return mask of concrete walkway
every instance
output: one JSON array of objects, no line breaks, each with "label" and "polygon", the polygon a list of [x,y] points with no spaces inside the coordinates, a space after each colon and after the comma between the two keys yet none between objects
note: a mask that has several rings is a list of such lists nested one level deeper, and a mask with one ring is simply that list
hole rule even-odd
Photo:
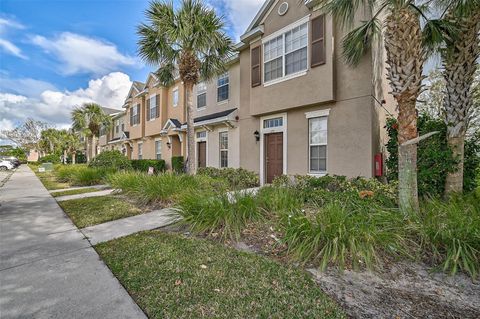
[{"label": "concrete walkway", "polygon": [[106,189],[109,188],[109,185],[94,185],[90,186],[83,186],[73,187],[62,189],[50,190],[49,192],[52,194],[60,192],[75,190],[85,189],[89,189],[94,188],[100,190]]},{"label": "concrete walkway", "polygon": [[83,235],[69,220],[49,193],[27,166],[22,165],[0,190],[0,315],[2,319],[21,318],[147,318],[102,261]]},{"label": "concrete walkway", "polygon": [[88,238],[92,245],[132,234],[137,232],[154,229],[167,226],[179,220],[180,216],[172,209],[163,209],[148,213],[134,216],[112,221],[97,225],[88,227],[81,229],[82,233]]},{"label": "concrete walkway", "polygon": [[79,194],[62,196],[56,197],[56,202],[70,200],[75,199],[79,199],[92,197],[96,197],[109,195],[113,193],[115,191],[112,189],[108,189],[106,190],[101,190],[103,191],[85,193]]}]

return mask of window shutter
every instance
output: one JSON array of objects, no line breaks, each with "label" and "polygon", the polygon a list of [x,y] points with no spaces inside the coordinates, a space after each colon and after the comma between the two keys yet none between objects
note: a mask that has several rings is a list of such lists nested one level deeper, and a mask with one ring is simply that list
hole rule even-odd
[{"label": "window shutter", "polygon": [[148,99],[150,98],[146,99],[146,116],[148,122],[150,119],[150,99]]},{"label": "window shutter", "polygon": [[312,68],[326,63],[325,58],[326,55],[325,50],[325,15],[322,15],[312,19],[311,24],[311,66]]},{"label": "window shutter", "polygon": [[137,121],[136,119],[137,124],[140,124],[141,115],[140,110],[140,104],[137,104]]},{"label": "window shutter", "polygon": [[155,97],[156,103],[156,115],[155,115],[157,119],[159,117],[160,103],[160,95],[157,94]]},{"label": "window shutter", "polygon": [[131,107],[130,110],[130,126],[133,126],[134,125],[133,120],[133,107]]},{"label": "window shutter", "polygon": [[260,46],[253,48],[251,51],[251,86],[254,87],[261,85],[261,46]]}]

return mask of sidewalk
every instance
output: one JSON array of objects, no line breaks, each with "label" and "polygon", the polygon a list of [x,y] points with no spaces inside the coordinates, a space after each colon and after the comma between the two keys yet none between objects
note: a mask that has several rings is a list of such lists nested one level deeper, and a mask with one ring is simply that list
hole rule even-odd
[{"label": "sidewalk", "polygon": [[75,227],[29,168],[23,164],[0,190],[0,311],[2,319],[15,318],[147,318],[101,260],[80,231]]}]

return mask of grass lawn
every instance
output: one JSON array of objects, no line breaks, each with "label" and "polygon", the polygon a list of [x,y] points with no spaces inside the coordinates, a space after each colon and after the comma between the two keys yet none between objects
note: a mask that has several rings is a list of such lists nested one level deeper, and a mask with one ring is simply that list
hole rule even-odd
[{"label": "grass lawn", "polygon": [[68,188],[71,186],[67,183],[58,182],[53,172],[44,172],[46,173],[35,172],[37,176],[43,184],[47,190],[54,190]]},{"label": "grass lawn", "polygon": [[123,199],[113,196],[101,196],[99,197],[95,197],[63,201],[58,203],[66,213],[72,220],[77,227],[82,228],[99,224],[110,221],[135,215],[141,214],[142,210],[136,207],[132,204]]},{"label": "grass lawn", "polygon": [[150,318],[347,318],[338,305],[322,292],[309,275],[300,269],[288,268],[261,256],[243,252],[204,239],[186,238],[181,235],[164,233],[159,231],[147,231],[97,245],[96,249],[116,276]]},{"label": "grass lawn", "polygon": [[58,197],[72,195],[88,193],[100,191],[99,189],[95,188],[84,188],[82,189],[76,189],[57,192],[50,194],[54,197]]}]

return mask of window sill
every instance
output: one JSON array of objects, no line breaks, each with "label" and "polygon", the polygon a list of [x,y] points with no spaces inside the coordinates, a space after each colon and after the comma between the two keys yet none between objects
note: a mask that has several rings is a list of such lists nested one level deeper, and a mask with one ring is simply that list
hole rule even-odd
[{"label": "window sill", "polygon": [[227,100],[217,101],[217,105],[221,105],[226,104],[229,102],[229,99],[225,99]]},{"label": "window sill", "polygon": [[287,76],[266,82],[265,82],[263,86],[266,87],[282,82],[293,79],[298,77],[303,76],[307,74],[307,70],[306,70],[291,74]]},{"label": "window sill", "polygon": [[325,170],[325,172],[309,172],[308,175],[314,177],[322,177],[327,175],[328,174]]},{"label": "window sill", "polygon": [[199,111],[203,111],[207,108],[206,107],[203,107],[195,109],[199,112]]}]

